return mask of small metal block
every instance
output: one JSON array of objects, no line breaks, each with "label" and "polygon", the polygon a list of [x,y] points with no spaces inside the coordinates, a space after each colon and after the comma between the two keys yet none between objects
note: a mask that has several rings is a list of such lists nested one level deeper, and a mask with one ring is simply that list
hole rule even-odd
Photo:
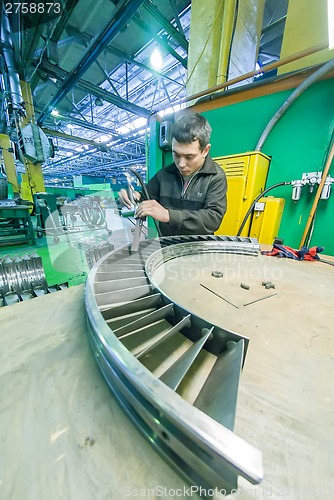
[{"label": "small metal block", "polygon": [[224,276],[224,273],[220,271],[212,271],[211,275],[216,278],[220,278]]}]

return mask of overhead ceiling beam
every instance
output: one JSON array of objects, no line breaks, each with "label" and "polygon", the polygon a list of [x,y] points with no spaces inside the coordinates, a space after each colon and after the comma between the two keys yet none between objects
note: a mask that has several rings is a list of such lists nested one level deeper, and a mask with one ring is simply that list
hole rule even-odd
[{"label": "overhead ceiling beam", "polygon": [[130,112],[136,115],[147,118],[149,114],[149,111],[124,99],[113,94],[106,90],[96,86],[86,81],[81,80],[77,83],[77,87],[96,97],[99,97],[104,100],[120,108]]},{"label": "overhead ceiling beam", "polygon": [[95,141],[86,139],[81,137],[68,134],[58,131],[43,127],[42,129],[44,133],[48,136],[55,137],[63,139],[67,141],[74,142],[85,145],[93,146],[104,151],[108,149],[104,144],[96,142]]},{"label": "overhead ceiling beam", "polygon": [[276,42],[280,42],[280,44],[282,40],[282,36],[280,36],[273,38],[273,39],[263,43],[260,43],[259,50],[259,52],[264,52],[262,51],[268,47],[273,47],[273,46]]},{"label": "overhead ceiling beam", "polygon": [[[105,78],[106,79],[116,95],[119,97],[121,97],[118,91],[113,82],[106,71],[104,70],[98,60],[96,60],[95,63],[98,67]],[[126,100],[128,100],[128,93],[126,96]]]},{"label": "overhead ceiling beam", "polygon": [[70,90],[80,79],[87,70],[105,48],[127,24],[145,0],[125,0],[116,11],[112,19],[98,37],[93,42],[81,60],[73,70],[68,75],[68,76],[55,96],[51,100],[41,113],[37,120],[38,124],[42,124],[45,119],[56,105],[61,101]]},{"label": "overhead ceiling beam", "polygon": [[[42,130],[47,136],[54,137],[79,144],[91,146],[97,148],[101,151],[105,153],[109,152],[113,153],[117,153],[126,156],[132,156],[134,159],[138,157],[142,159],[143,153],[136,153],[115,148],[114,146],[108,147],[104,144],[82,138],[78,136],[75,136],[58,131],[49,129],[43,127]],[[60,162],[72,160],[68,156],[66,159],[62,159],[55,162],[53,162],[53,166],[59,165]],[[86,151],[85,154],[90,154],[94,153],[94,151]],[[65,150],[70,151],[68,148],[64,148]],[[110,161],[110,159],[107,160]]]},{"label": "overhead ceiling beam", "polygon": [[260,34],[264,34],[269,31],[279,26],[283,23],[285,23],[287,15],[286,17],[286,15],[273,22],[264,28],[262,29],[262,33]]},{"label": "overhead ceiling beam", "polygon": [[26,81],[29,79],[27,74],[27,70],[29,70],[31,66],[31,63],[34,53],[41,38],[42,30],[43,32],[44,26],[42,22],[41,24],[37,24],[33,32],[29,37],[27,42],[24,44],[23,51],[23,56],[20,63],[18,70],[21,78]]},{"label": "overhead ceiling beam", "polygon": [[136,24],[146,33],[150,33],[150,36],[165,50],[169,53],[177,60],[186,68],[187,68],[187,59],[181,56],[165,41],[158,34],[154,33],[154,32],[149,25],[144,22],[136,15],[135,15],[133,19]]},{"label": "overhead ceiling beam", "polygon": [[143,156],[135,159],[117,160],[113,160],[95,167],[88,166],[86,170],[84,166],[82,170],[80,168],[80,173],[84,174],[91,172],[97,172],[104,173],[106,176],[110,176],[110,170],[115,170],[127,166],[132,166],[136,164],[141,163],[144,167],[146,159],[144,155]]},{"label": "overhead ceiling beam", "polygon": [[[119,140],[125,139],[125,135],[118,134],[105,127],[86,121],[75,118],[71,116],[57,115],[56,120],[63,121],[84,128],[109,135],[114,139],[121,139]],[[142,142],[135,139],[132,139],[133,142],[142,145]]]},{"label": "overhead ceiling beam", "polygon": [[[175,84],[180,85],[180,83],[173,79],[155,70],[151,67],[138,61],[134,58],[129,56],[124,52],[115,47],[107,46],[106,51],[111,54],[115,55],[121,59],[121,60],[129,62],[140,68],[149,72],[156,76],[170,81]],[[71,26],[67,26],[66,30],[69,35],[75,37],[80,40],[80,39],[86,44],[90,43],[92,39],[89,35],[79,32],[75,27]],[[169,67],[165,72],[170,70]]]},{"label": "overhead ceiling beam", "polygon": [[[33,35],[28,38],[29,43],[26,45],[23,56],[20,62],[19,72],[25,80],[30,80],[31,77],[27,74],[25,74],[24,70],[29,70],[31,66],[31,62],[34,55],[46,22],[48,22],[47,13],[40,14],[40,21],[36,25]],[[54,28],[51,37],[46,42],[44,46],[41,50],[42,54],[45,50],[48,43],[56,43],[58,40],[78,0],[67,0],[66,4],[62,10],[62,16],[54,21]]]},{"label": "overhead ceiling beam", "polygon": [[157,20],[162,27],[175,41],[179,45],[183,48],[186,53],[188,53],[188,42],[184,36],[166,19],[154,5],[149,2],[146,2],[143,7],[145,11],[149,13],[153,18]]},{"label": "overhead ceiling beam", "polygon": [[[118,96],[87,81],[83,80],[76,81],[76,86],[85,92],[100,98],[122,109],[124,109],[136,115],[144,117],[148,117],[149,111]],[[68,81],[69,73],[62,69],[44,60],[38,68],[49,76],[57,78],[63,81]],[[51,108],[48,113],[43,117],[43,122],[52,110]],[[43,114],[43,110],[40,115],[41,117]],[[39,119],[37,123],[40,123]]]},{"label": "overhead ceiling beam", "polygon": [[75,118],[70,116],[61,115],[57,115],[57,117],[55,117],[57,121],[65,122],[71,124],[76,125],[80,127],[95,131],[96,132],[100,132],[106,134],[106,135],[115,136],[115,134],[109,129],[93,123]]},{"label": "overhead ceiling beam", "polygon": [[58,42],[62,33],[65,28],[72,13],[79,0],[67,0],[66,5],[63,9],[62,15],[56,26],[55,30],[53,31],[51,39],[57,42]]},{"label": "overhead ceiling beam", "polygon": [[169,0],[169,2],[173,11],[174,17],[175,17],[175,21],[177,25],[179,32],[183,34],[184,37],[185,35],[182,25],[180,21],[178,12],[176,6],[175,0]]}]

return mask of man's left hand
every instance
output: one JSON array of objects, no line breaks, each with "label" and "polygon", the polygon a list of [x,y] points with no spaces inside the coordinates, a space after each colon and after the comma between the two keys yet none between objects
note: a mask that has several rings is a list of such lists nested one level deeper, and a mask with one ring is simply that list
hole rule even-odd
[{"label": "man's left hand", "polygon": [[146,200],[141,202],[138,207],[136,213],[136,217],[141,218],[147,216],[151,216],[156,220],[162,222],[169,222],[169,211],[161,205],[155,200]]}]

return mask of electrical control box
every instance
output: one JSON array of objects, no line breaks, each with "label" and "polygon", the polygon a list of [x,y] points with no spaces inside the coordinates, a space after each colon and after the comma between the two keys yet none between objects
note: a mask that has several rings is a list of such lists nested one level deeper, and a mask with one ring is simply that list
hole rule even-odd
[{"label": "electrical control box", "polygon": [[251,223],[250,236],[258,239],[259,243],[272,245],[275,239],[277,238],[283,212],[285,201],[283,198],[269,197],[262,197],[255,205]]},{"label": "electrical control box", "polygon": [[172,131],[173,123],[169,121],[165,120],[160,124],[159,135],[159,146],[161,149],[166,151],[171,150],[172,144]]},{"label": "electrical control box", "polygon": [[[228,189],[227,196],[227,211],[221,225],[215,234],[220,234],[233,236],[237,234],[244,217],[256,197],[264,190],[271,158],[258,151],[213,158],[224,170],[227,178]],[[242,230],[241,236],[248,236],[250,228],[250,217]]]}]

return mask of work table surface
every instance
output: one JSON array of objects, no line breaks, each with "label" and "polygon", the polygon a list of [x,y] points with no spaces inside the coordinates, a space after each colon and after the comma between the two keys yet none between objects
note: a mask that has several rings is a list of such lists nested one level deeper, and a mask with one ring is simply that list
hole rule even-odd
[{"label": "work table surface", "polygon": [[[128,420],[109,391],[95,363],[86,332],[83,285],[0,309],[0,443],[0,498],[7,500],[99,500],[127,498],[130,493],[153,498],[153,489],[159,487],[172,493],[161,498],[187,498],[172,491],[188,487],[156,453]],[[288,276],[293,269],[294,286],[287,290],[277,288],[278,296],[256,303],[250,313],[254,320],[242,316],[236,309],[226,316],[226,326],[247,335],[250,339],[246,362],[240,381],[235,433],[262,450],[265,477],[261,485],[253,486],[240,480],[239,491],[229,497],[238,499],[259,498],[311,500],[334,498],[334,462],[332,456],[334,444],[334,407],[333,396],[334,362],[333,312],[334,300],[334,267],[320,263],[292,262],[282,264]],[[210,307],[215,308],[215,302],[210,298]]]}]

